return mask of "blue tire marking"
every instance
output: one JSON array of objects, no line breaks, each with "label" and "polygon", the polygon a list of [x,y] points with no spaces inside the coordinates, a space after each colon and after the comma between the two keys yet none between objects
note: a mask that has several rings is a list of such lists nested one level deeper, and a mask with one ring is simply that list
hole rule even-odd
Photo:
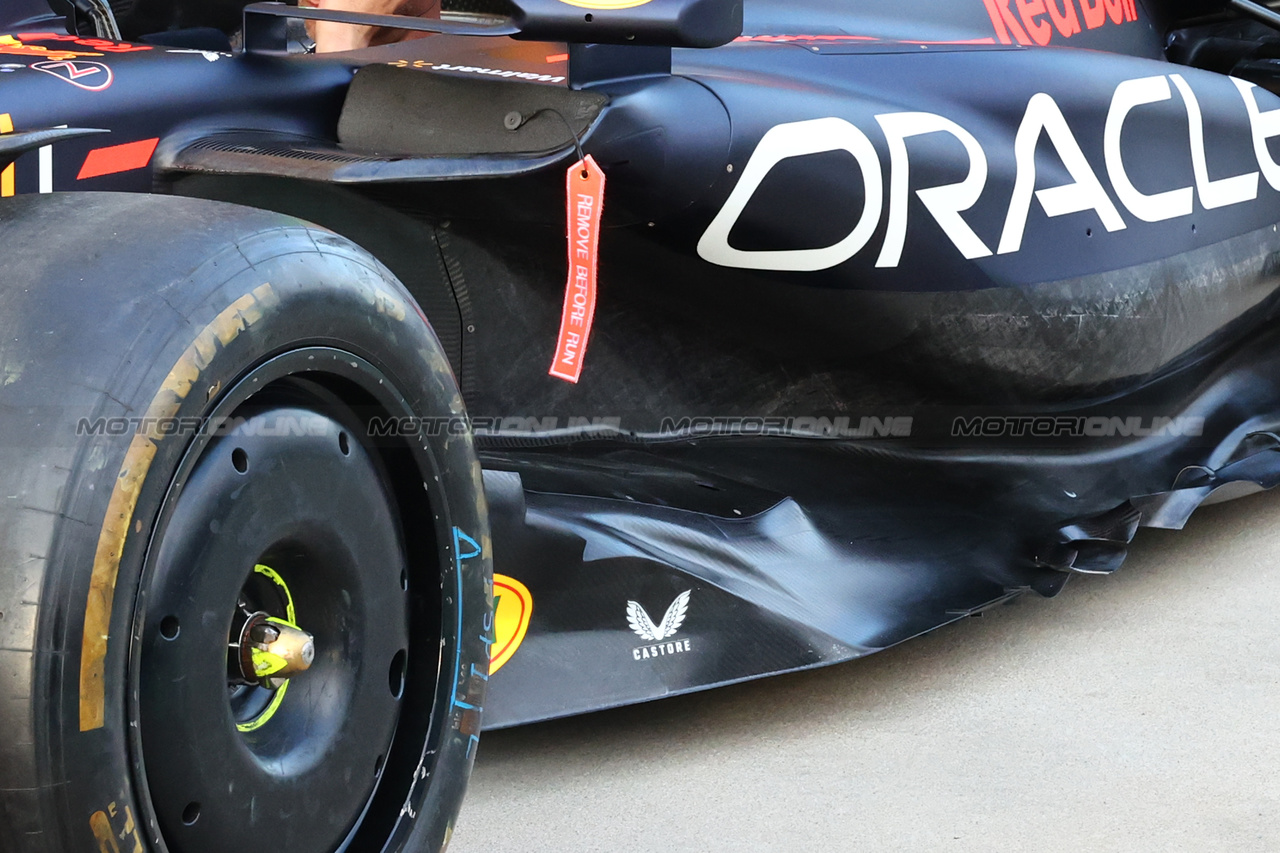
[{"label": "blue tire marking", "polygon": [[[457,635],[458,639],[455,651],[455,663],[453,669],[453,685],[450,706],[474,710],[481,710],[470,704],[460,701],[457,697],[463,633],[463,595],[462,564],[464,560],[473,559],[481,554],[482,548],[475,540],[456,527],[453,527],[453,545],[457,586],[456,608],[457,618]],[[461,550],[464,542],[472,549],[465,553]]]}]

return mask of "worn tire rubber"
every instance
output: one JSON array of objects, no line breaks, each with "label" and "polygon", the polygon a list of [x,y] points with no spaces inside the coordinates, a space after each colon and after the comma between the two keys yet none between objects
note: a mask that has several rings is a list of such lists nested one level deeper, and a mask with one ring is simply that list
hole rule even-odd
[{"label": "worn tire rubber", "polygon": [[[344,239],[291,218],[216,202],[141,195],[78,194],[22,197],[0,201],[0,245],[5,248],[0,290],[0,849],[7,853],[166,850],[150,813],[130,737],[129,665],[138,586],[158,514],[191,439],[159,437],[126,518],[108,518],[113,492],[140,469],[125,459],[134,435],[76,435],[81,420],[155,412],[159,392],[185,364],[198,366],[187,393],[170,400],[173,415],[198,418],[208,413],[245,373],[273,356],[308,345],[334,348],[364,358],[386,376],[416,417],[458,417],[464,414],[452,373],[431,329],[407,292],[379,262]],[[434,466],[438,487],[420,470],[440,518],[404,518],[405,536],[432,529],[442,550],[437,590],[444,655],[430,695],[430,735],[401,793],[418,804],[388,832],[388,849],[437,850],[446,845],[473,761],[486,673],[491,565],[486,509],[471,437],[466,433],[415,437],[412,452]],[[81,683],[87,614],[104,528],[114,524],[125,533],[113,590],[104,587],[110,622],[101,674],[101,725],[93,725],[95,700]],[[264,845],[292,850],[279,823],[263,835]],[[460,553],[458,535],[478,546]]]}]

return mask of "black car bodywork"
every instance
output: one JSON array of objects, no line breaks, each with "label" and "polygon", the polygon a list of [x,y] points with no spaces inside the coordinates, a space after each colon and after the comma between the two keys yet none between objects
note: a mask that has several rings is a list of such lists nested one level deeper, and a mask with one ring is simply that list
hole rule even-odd
[{"label": "black car bodywork", "polygon": [[[409,287],[449,354],[481,452],[494,539],[497,617],[486,726],[516,725],[861,656],[1032,590],[1052,596],[1074,572],[1113,572],[1138,526],[1179,527],[1201,502],[1280,483],[1280,332],[1276,328],[1280,207],[1280,39],[1263,24],[1211,4],[1124,0],[907,0],[752,2],[740,37],[713,49],[555,42],[448,33],[346,55],[290,56],[266,13],[246,17],[248,52],[233,52],[213,12],[138,13],[129,44],[69,34],[41,2],[10,5],[0,46],[0,110],[13,134],[69,127],[63,137],[26,138],[3,194],[101,190],[192,195],[290,213],[333,229],[369,249]],[[576,138],[607,174],[598,305],[581,381],[572,385],[547,375],[565,291],[565,169],[577,161]],[[632,14],[599,6],[597,27]],[[386,430],[451,429],[451,424],[395,424]]]}]

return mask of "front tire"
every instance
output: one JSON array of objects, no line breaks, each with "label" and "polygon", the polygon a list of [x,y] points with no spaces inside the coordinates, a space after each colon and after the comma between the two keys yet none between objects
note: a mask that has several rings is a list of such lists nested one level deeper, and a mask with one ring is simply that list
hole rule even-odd
[{"label": "front tire", "polygon": [[[21,853],[84,850],[202,853],[261,845],[304,853],[344,850],[439,850],[447,841],[475,754],[487,669],[490,552],[484,495],[461,400],[444,353],[411,297],[377,261],[342,238],[285,217],[217,203],[167,197],[78,195],[13,198],[0,207],[0,242],[9,258],[0,285],[0,741],[0,849]],[[290,624],[314,637],[314,660],[264,676],[246,647]]]}]

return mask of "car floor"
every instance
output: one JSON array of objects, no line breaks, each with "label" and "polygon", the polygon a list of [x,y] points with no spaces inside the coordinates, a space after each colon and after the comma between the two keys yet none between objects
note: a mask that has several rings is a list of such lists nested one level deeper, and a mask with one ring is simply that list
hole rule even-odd
[{"label": "car floor", "polygon": [[450,851],[645,851],[952,850],[956,851],[1175,850],[1258,851],[1280,849],[1280,737],[1275,720],[1280,701],[1280,493],[1203,508],[1182,532],[1141,530],[1125,564],[1115,576],[1079,576],[1053,601],[1031,596],[853,663],[588,716],[491,733],[485,738]]}]

